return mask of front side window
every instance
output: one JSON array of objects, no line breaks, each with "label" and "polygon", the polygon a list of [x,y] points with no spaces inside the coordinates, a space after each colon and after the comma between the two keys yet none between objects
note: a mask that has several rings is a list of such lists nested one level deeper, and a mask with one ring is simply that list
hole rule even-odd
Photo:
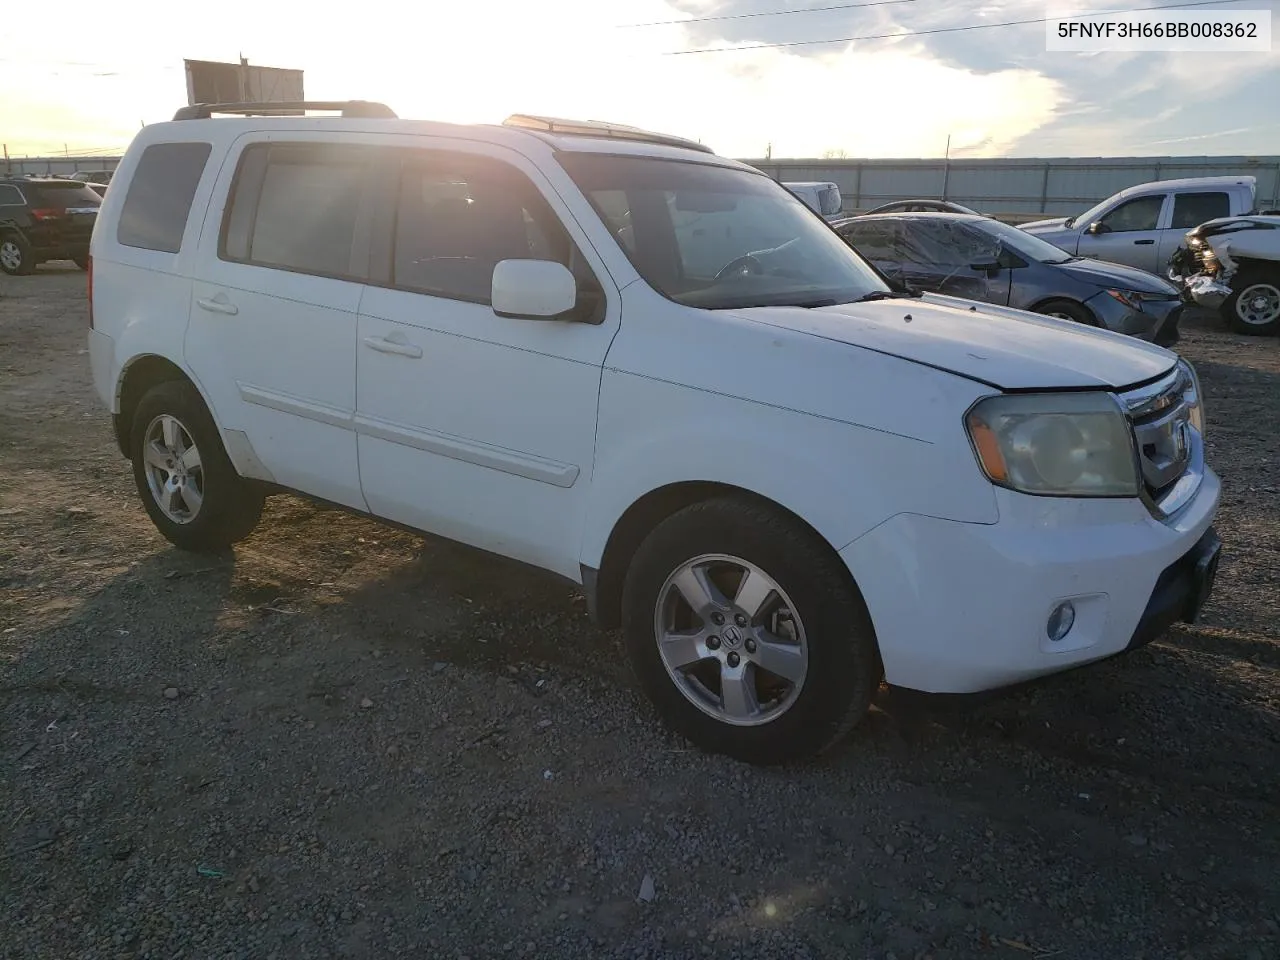
[{"label": "front side window", "polygon": [[[155,143],[144,150],[128,188],[117,228],[117,241],[123,245],[169,253],[178,253],[184,235],[195,193],[211,151],[211,144],[203,142]],[[82,186],[81,193],[94,196],[95,204],[100,201],[96,191]]]},{"label": "front side window", "polygon": [[1224,192],[1175,193],[1174,207],[1171,227],[1178,229],[1189,229],[1213,219],[1229,217],[1231,213],[1229,195]]},{"label": "front side window", "polygon": [[370,149],[337,145],[294,144],[259,144],[249,147],[242,157],[224,227],[221,255],[227,259],[322,276],[362,280],[367,276],[367,256],[362,264],[353,253],[358,219],[365,207],[365,191],[370,188]]},{"label": "front side window", "polygon": [[785,188],[763,175],[713,164],[644,157],[564,152],[557,157],[643,278],[664,297],[689,306],[716,309],[851,302],[873,293],[889,293],[888,287],[856,253]]},{"label": "front side window", "polygon": [[958,269],[975,263],[993,260],[997,252],[996,242],[957,223],[938,219],[905,220],[904,259],[909,263],[927,268]]},{"label": "front side window", "polygon": [[494,266],[505,259],[539,259],[563,263],[583,280],[588,272],[562,223],[527,176],[507,164],[484,157],[444,153],[423,153],[404,163],[401,173],[396,219],[392,283],[398,287],[429,294],[482,303],[490,302]]},{"label": "front side window", "polygon": [[1138,197],[1124,202],[1103,217],[1101,222],[1108,232],[1130,232],[1156,230],[1164,200],[1164,195]]}]

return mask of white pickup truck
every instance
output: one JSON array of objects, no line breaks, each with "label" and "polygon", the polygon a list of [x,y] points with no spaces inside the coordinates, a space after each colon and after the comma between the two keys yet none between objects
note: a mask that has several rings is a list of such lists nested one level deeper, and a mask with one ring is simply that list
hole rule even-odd
[{"label": "white pickup truck", "polygon": [[1256,179],[1250,176],[1229,177],[1204,177],[1150,182],[1126,188],[1076,216],[1023,223],[1021,227],[1071,254],[1124,264],[1160,274],[1191,228],[1214,219],[1255,213]]}]

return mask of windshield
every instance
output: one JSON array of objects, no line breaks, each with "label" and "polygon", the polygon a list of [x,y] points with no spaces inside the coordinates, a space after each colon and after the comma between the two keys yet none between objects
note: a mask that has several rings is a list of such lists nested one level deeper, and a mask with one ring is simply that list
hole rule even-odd
[{"label": "windshield", "polygon": [[676,302],[709,310],[790,305],[817,306],[856,301],[873,294],[889,294],[889,288],[861,258],[791,193],[764,175],[707,164],[654,158],[562,152],[560,162],[611,231],[641,276],[657,291]]},{"label": "windshield", "polygon": [[1077,258],[1058,247],[1026,231],[994,219],[984,219],[981,223],[981,230],[993,239],[1000,241],[1004,247],[1030,260],[1048,264],[1064,263]]}]

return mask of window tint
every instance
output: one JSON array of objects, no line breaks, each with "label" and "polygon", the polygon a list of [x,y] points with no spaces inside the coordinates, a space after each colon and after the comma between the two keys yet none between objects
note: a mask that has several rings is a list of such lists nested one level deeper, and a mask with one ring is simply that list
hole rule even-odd
[{"label": "window tint", "polygon": [[529,179],[511,166],[484,158],[460,155],[428,154],[408,160],[402,169],[396,224],[393,284],[407,289],[481,303],[490,302],[493,269],[504,259],[540,259],[560,262],[582,276],[584,268],[562,224]]},{"label": "window tint", "polygon": [[58,183],[46,182],[29,186],[32,205],[58,208],[97,207],[101,205],[101,197],[80,181],[67,181]]},{"label": "window tint", "polygon": [[[211,145],[203,142],[153,144],[145,149],[130,181],[117,229],[117,239],[122,245],[171,253],[179,251],[196,189],[211,151]],[[94,197],[95,205],[101,200],[90,188],[81,186],[81,190]]]},{"label": "window tint", "polygon": [[1135,198],[1124,202],[1102,218],[1102,223],[1113,232],[1126,232],[1154,230],[1157,226],[1164,199],[1164,195],[1155,195]]},{"label": "window tint", "polygon": [[897,245],[898,225],[893,221],[870,221],[842,228],[841,233],[864,258],[874,261],[895,261],[900,259],[900,251]]},{"label": "window tint", "polygon": [[0,184],[0,205],[21,205],[25,202],[23,196],[16,186],[10,185]]},{"label": "window tint", "polygon": [[249,147],[242,158],[224,228],[222,256],[259,265],[327,276],[365,279],[368,265],[352,263],[357,223],[369,183],[368,162],[371,151],[333,145],[266,144]]},{"label": "window tint", "polygon": [[1189,229],[1213,219],[1231,216],[1229,197],[1225,192],[1204,192],[1202,193],[1185,193],[1175,194],[1174,208],[1171,227],[1181,229]]}]

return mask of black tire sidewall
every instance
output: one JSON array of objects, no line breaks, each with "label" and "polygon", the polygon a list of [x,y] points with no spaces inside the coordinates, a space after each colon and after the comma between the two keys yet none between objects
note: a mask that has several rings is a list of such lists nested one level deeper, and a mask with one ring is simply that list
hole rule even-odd
[{"label": "black tire sidewall", "polygon": [[[183,381],[169,381],[157,385],[147,392],[139,403],[132,424],[129,445],[135,483],[148,515],[164,537],[180,548],[196,551],[221,550],[239,539],[253,526],[261,509],[261,498],[255,496],[226,455],[215,424],[202,399],[192,385]],[[143,450],[147,428],[154,419],[164,413],[176,418],[188,432],[200,453],[204,500],[196,517],[189,523],[179,524],[166,517],[151,492],[147,479]]]},{"label": "black tire sidewall", "polygon": [[1267,336],[1280,334],[1280,317],[1264,325],[1248,324],[1237,315],[1237,305],[1242,293],[1251,286],[1261,283],[1280,289],[1280,269],[1270,274],[1255,270],[1241,271],[1233,281],[1230,295],[1220,308],[1220,313],[1230,329],[1238,333],[1253,336]]},{"label": "black tire sidewall", "polygon": [[[794,520],[750,501],[720,500],[695,504],[660,524],[638,550],[627,576],[623,600],[624,633],[631,663],[642,687],[668,725],[701,748],[753,763],[770,764],[799,760],[823,751],[845,734],[866,711],[883,674],[867,608],[832,550]],[[669,676],[658,651],[653,622],[658,595],[669,574],[694,556],[718,552],[750,561],[770,575],[790,598],[805,629],[809,661],[804,684],[796,701],[776,720],[754,727],[733,726],[714,719],[687,700]]]}]

